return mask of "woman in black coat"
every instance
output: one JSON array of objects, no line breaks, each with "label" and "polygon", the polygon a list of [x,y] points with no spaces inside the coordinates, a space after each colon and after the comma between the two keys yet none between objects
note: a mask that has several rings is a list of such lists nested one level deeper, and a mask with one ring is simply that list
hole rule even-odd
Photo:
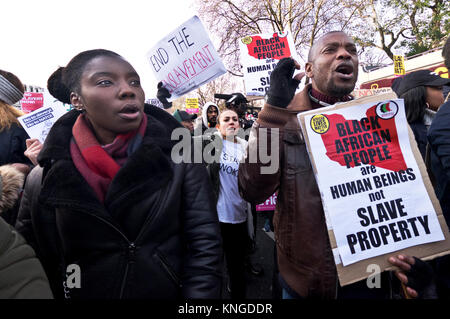
[{"label": "woman in black coat", "polygon": [[221,243],[218,219],[213,205],[207,172],[203,164],[175,163],[171,157],[172,142],[171,131],[181,125],[169,114],[154,106],[144,104],[144,94],[138,74],[130,64],[114,52],[103,50],[89,50],[74,57],[65,68],[60,68],[49,78],[48,85],[50,93],[64,103],[70,102],[76,109],[67,113],[54,124],[38,157],[39,165],[29,174],[16,227],[34,247],[47,273],[54,293],[57,297],[76,298],[219,298],[221,287]]},{"label": "woman in black coat", "polygon": [[[23,154],[26,150],[26,140],[28,136],[26,132],[21,126],[17,118],[24,114],[17,108],[12,105],[16,103],[23,97],[24,91],[24,87],[19,78],[10,72],[0,70],[0,167],[2,167],[7,171],[9,175],[15,175],[14,179],[23,181],[30,169],[31,161]],[[14,225],[17,214],[19,194],[18,193],[11,197],[16,199],[12,205],[8,205],[10,209],[3,209],[0,215],[10,224]],[[23,185],[19,186],[21,190]]]},{"label": "woman in black coat", "polygon": [[[24,87],[20,80],[14,74],[0,69],[0,150],[0,165],[13,164],[30,163],[24,153],[26,149],[26,140],[28,136],[24,129],[21,126],[17,118],[23,115],[21,111],[13,105],[22,99],[24,92]],[[22,166],[18,164],[18,168],[22,168]]]}]

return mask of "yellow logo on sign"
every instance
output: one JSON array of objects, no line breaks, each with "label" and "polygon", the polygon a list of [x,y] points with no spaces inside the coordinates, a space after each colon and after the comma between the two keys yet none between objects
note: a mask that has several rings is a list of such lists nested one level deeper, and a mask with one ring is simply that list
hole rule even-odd
[{"label": "yellow logo on sign", "polygon": [[251,43],[252,43],[252,38],[251,36],[247,36],[243,38],[241,39],[243,40],[241,40],[243,44],[247,45]]},{"label": "yellow logo on sign", "polygon": [[324,115],[319,114],[312,117],[311,120],[310,124],[313,131],[319,134],[323,134],[327,132],[330,126],[328,118]]}]

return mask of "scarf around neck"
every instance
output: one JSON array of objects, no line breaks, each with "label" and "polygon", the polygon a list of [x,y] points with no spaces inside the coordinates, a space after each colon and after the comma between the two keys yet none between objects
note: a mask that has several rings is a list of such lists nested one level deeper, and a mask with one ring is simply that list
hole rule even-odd
[{"label": "scarf around neck", "polygon": [[72,138],[70,144],[70,151],[74,164],[78,170],[95,192],[100,201],[103,203],[110,184],[119,170],[125,163],[127,159],[140,145],[144,136],[147,125],[147,116],[143,114],[142,120],[138,129],[124,134],[118,134],[112,143],[104,146],[100,144],[95,136],[91,125],[85,115],[81,114],[77,119],[72,129]]},{"label": "scarf around neck", "polygon": [[321,102],[323,102],[329,105],[332,105],[338,102],[345,102],[349,101],[353,99],[351,95],[347,95],[340,97],[326,96],[328,95],[323,94],[316,90],[312,88],[311,88],[310,92],[309,92],[311,96]]}]

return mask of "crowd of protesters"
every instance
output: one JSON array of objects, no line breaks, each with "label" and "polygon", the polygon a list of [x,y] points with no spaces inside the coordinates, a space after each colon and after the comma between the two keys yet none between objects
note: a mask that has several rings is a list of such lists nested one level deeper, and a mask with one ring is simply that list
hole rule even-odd
[{"label": "crowd of protesters", "polygon": [[[23,113],[14,106],[24,95],[24,86],[14,74],[0,70],[0,252],[0,298],[78,298],[221,299],[223,276],[230,278],[227,285],[233,299],[246,299],[245,269],[249,264],[249,249],[255,229],[255,206],[277,192],[277,208],[273,218],[276,248],[276,268],[283,299],[326,298],[445,298],[450,296],[450,257],[443,256],[428,263],[408,255],[389,256],[389,260],[398,270],[383,273],[381,288],[369,288],[364,280],[344,287],[340,286],[329,240],[320,193],[297,118],[297,113],[351,100],[357,79],[359,62],[355,42],[343,31],[332,31],[319,38],[310,49],[304,72],[293,75],[301,66],[291,58],[281,59],[271,74],[265,105],[254,121],[245,116],[248,102],[242,93],[230,94],[223,111],[213,102],[205,103],[200,117],[178,109],[172,114],[164,110],[172,107],[169,91],[159,82],[156,95],[164,109],[145,103],[139,75],[123,57],[111,51],[100,49],[81,52],[48,78],[48,90],[56,98],[75,107],[54,124],[44,143],[29,138],[17,119]],[[391,86],[397,96],[404,99],[407,119],[426,164],[446,221],[450,222],[450,102],[444,102],[443,86],[450,85],[450,81],[423,69],[396,79]],[[177,155],[184,159],[193,159],[201,152],[202,161],[181,161],[173,156],[173,131],[188,130],[189,144]],[[250,162],[248,154],[257,151],[263,146],[279,163],[275,169],[261,160]],[[72,273],[67,270],[75,264],[81,272],[77,284],[68,284]],[[450,37],[441,52],[450,70]],[[299,93],[294,93],[305,74],[312,81]],[[271,143],[260,143],[263,133],[266,140],[278,140],[279,148],[271,150]],[[250,136],[239,135],[251,127]]]}]

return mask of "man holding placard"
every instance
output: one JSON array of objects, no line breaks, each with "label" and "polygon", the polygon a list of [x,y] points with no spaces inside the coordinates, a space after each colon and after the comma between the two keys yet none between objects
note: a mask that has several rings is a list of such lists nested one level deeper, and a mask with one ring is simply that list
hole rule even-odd
[{"label": "man holding placard", "polygon": [[[356,45],[344,32],[334,31],[323,35],[311,48],[305,70],[312,83],[306,86],[304,90],[294,96],[296,89],[303,74],[298,74],[293,78],[294,70],[301,68],[293,59],[282,59],[271,74],[271,85],[267,94],[267,102],[260,114],[249,139],[249,151],[245,163],[240,165],[239,175],[239,186],[244,199],[251,202],[261,202],[278,190],[278,198],[277,209],[274,220],[281,285],[283,289],[283,298],[388,298],[390,285],[381,278],[380,284],[370,288],[361,278],[350,281],[343,281],[347,286],[343,287],[339,286],[337,269],[342,268],[340,257],[341,251],[330,244],[329,231],[333,228],[328,224],[329,216],[325,217],[321,195],[314,171],[316,166],[311,162],[307,147],[307,139],[301,130],[297,115],[324,107],[353,100],[349,94],[353,91],[358,76],[358,59]],[[279,170],[269,172],[267,168],[271,163],[264,162],[261,154],[279,154]],[[379,125],[374,116],[371,122],[361,121],[360,130],[369,130],[368,125]],[[263,142],[279,140],[278,149],[271,143]],[[319,132],[322,127],[318,118],[316,128]],[[348,168],[361,163],[347,163]],[[252,160],[258,152],[258,161]],[[389,155],[374,152],[383,157]],[[386,111],[390,111],[389,106],[385,106]],[[360,123],[355,120],[349,123]]]},{"label": "man holding placard", "polygon": [[[289,58],[281,60],[271,75],[271,84],[267,96],[267,103],[260,113],[249,140],[251,144],[257,142],[259,127],[276,128],[280,129],[280,153],[284,153],[284,161],[280,163],[283,168],[278,170],[275,174],[260,174],[260,164],[246,163],[240,166],[239,177],[239,184],[245,199],[251,202],[262,202],[278,189],[278,210],[274,217],[280,279],[284,298],[320,297],[333,298],[337,295],[337,275],[328,238],[324,214],[319,191],[295,113],[350,100],[357,78],[358,70],[358,60],[356,47],[352,40],[343,32],[331,32],[321,37],[311,48],[305,70],[312,83],[301,92],[294,96],[295,91],[304,73],[292,78],[294,71],[301,68],[294,60]],[[268,130],[269,138],[277,138],[276,131]]]}]

